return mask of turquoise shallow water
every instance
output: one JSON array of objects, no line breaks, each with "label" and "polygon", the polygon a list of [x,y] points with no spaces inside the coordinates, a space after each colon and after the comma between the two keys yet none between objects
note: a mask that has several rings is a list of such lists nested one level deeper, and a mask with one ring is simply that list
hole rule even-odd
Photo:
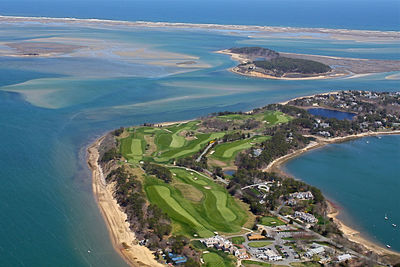
[{"label": "turquoise shallow water", "polygon": [[[343,143],[330,145],[307,153],[290,161],[285,165],[285,169],[296,177],[320,188],[324,194],[340,207],[339,217],[347,224],[360,232],[366,237],[383,245],[390,244],[394,250],[400,251],[400,220],[398,191],[400,187],[400,135],[394,136],[369,137]],[[383,218],[388,215],[388,221]],[[391,225],[396,223],[397,227]]]},{"label": "turquoise shallow water", "polygon": [[[2,183],[0,190],[0,266],[126,266],[111,246],[107,231],[92,195],[90,174],[85,164],[85,147],[97,137],[114,128],[142,123],[180,120],[193,118],[213,112],[227,110],[246,110],[299,96],[343,89],[397,90],[399,81],[384,79],[388,74],[376,74],[360,78],[313,81],[285,81],[254,79],[235,75],[225,70],[235,64],[230,58],[213,52],[224,48],[255,43],[276,48],[281,51],[311,53],[318,48],[318,53],[339,56],[350,55],[349,48],[362,48],[359,56],[375,58],[399,58],[399,43],[381,44],[312,39],[302,40],[278,38],[264,39],[250,39],[245,35],[235,36],[213,31],[190,31],[90,28],[76,26],[19,24],[0,26],[1,40],[5,42],[35,38],[85,38],[106,43],[98,57],[84,54],[54,58],[28,58],[0,57],[0,176]],[[113,49],[120,50],[122,46],[131,49],[152,49],[161,54],[166,51],[192,56],[210,67],[182,73],[176,67],[164,65],[150,64],[146,61],[124,60],[112,53]],[[374,188],[385,193],[388,183],[382,183]],[[351,212],[361,207],[342,205]],[[353,218],[356,222],[365,219],[361,213]]]}]

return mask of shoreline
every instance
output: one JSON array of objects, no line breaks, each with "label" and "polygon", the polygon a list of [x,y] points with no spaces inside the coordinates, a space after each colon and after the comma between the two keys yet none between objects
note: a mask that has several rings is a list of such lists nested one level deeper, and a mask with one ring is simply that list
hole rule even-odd
[{"label": "shoreline", "polygon": [[338,73],[334,74],[330,73],[316,76],[300,77],[296,78],[284,77],[278,77],[258,72],[254,71],[243,73],[236,70],[235,71],[235,67],[227,69],[231,72],[240,75],[248,77],[259,78],[277,80],[297,81],[300,80],[314,80],[331,79],[350,75],[348,74],[342,73]]},{"label": "shoreline", "polygon": [[[127,216],[117,203],[112,194],[112,190],[109,185],[105,185],[104,177],[102,179],[102,171],[97,161],[99,156],[97,148],[105,135],[104,135],[88,146],[87,150],[88,154],[87,160],[89,168],[92,172],[92,181],[93,193],[106,224],[114,248],[130,266],[164,266],[156,261],[153,256],[151,251],[146,247],[138,245],[134,233],[130,230],[129,225],[126,221]],[[283,176],[292,176],[282,171],[282,166],[288,161],[308,151],[322,147],[328,144],[345,142],[354,139],[372,136],[389,135],[396,135],[400,134],[400,130],[395,131],[381,132],[370,132],[329,139],[319,137],[304,148],[294,151],[271,162],[263,171],[275,172]],[[381,254],[400,256],[399,252],[390,250],[362,236],[360,232],[344,224],[338,217],[339,212],[329,200],[327,200],[328,208],[328,217],[332,218],[347,239],[363,246],[367,249],[381,255]],[[186,123],[197,119],[190,119],[188,120],[154,123],[155,126],[167,126],[179,123]],[[339,92],[335,91],[294,98],[277,104],[286,104],[290,101],[322,94],[336,94]],[[122,245],[125,241],[131,248],[125,249]]]},{"label": "shoreline", "polygon": [[[252,71],[245,73],[237,71],[237,66],[228,69],[228,71],[232,72],[232,73],[248,77],[268,79],[279,80],[286,80],[290,81],[297,80],[312,80],[327,79],[336,78],[350,75],[347,73],[340,73],[332,74],[333,72],[334,71],[316,76],[300,77],[296,78],[284,77],[277,77],[270,75],[254,71]],[[229,55],[233,61],[238,61],[240,64],[248,62],[248,58],[245,57],[239,54],[230,52],[226,49],[223,50],[215,51],[215,53],[220,54]]]},{"label": "shoreline", "polygon": [[349,240],[355,243],[360,244],[366,248],[380,255],[387,254],[393,255],[400,256],[400,253],[395,251],[390,250],[364,236],[358,231],[351,227],[343,223],[338,217],[340,213],[339,209],[331,201],[327,200],[326,202],[328,206],[328,212],[327,216],[333,219],[334,223],[336,223],[341,231],[342,231],[344,236]]},{"label": "shoreline", "polygon": [[[330,139],[321,138],[317,138],[318,141],[313,141],[308,145],[306,147],[276,159],[269,164],[263,171],[268,172],[274,172],[286,177],[294,177],[286,172],[281,167],[289,161],[309,151],[319,148],[321,148],[329,144],[340,143],[356,139],[373,136],[390,135],[400,135],[400,130],[395,131],[381,132],[368,132],[360,134],[334,138]],[[339,210],[335,208],[332,202],[326,199],[328,206],[328,217],[332,218],[347,239],[361,245],[370,250],[380,255],[388,254],[400,256],[400,252],[390,250],[364,236],[358,231],[347,225],[341,220],[338,218],[339,214]]]},{"label": "shoreline", "polygon": [[114,197],[113,194],[112,184],[106,184],[101,167],[98,163],[99,153],[98,148],[105,136],[102,136],[87,147],[87,163],[89,168],[92,172],[92,185],[93,195],[97,203],[106,225],[114,248],[127,264],[133,267],[154,266],[164,266],[156,261],[151,251],[146,247],[138,245],[134,232],[130,230],[129,223],[126,221],[127,215],[121,208]]},{"label": "shoreline", "polygon": [[196,28],[208,30],[224,30],[257,32],[272,33],[317,33],[331,35],[326,37],[337,39],[344,39],[367,40],[371,39],[377,41],[397,41],[400,37],[400,31],[392,30],[371,30],[328,28],[291,27],[259,25],[244,25],[222,24],[198,23],[172,22],[133,21],[89,18],[67,18],[45,17],[8,16],[4,15],[0,15],[0,22],[7,22],[11,23],[16,22],[29,22],[50,23],[54,22],[69,23],[85,23],[90,25],[99,24],[115,26],[124,26],[145,27],[160,28],[164,27],[173,28]]},{"label": "shoreline", "polygon": [[[328,72],[316,74],[303,75],[299,73],[287,73],[279,77],[268,74],[261,70],[257,71],[257,68],[253,69],[242,68],[239,66],[243,64],[245,65],[250,63],[254,60],[254,56],[237,53],[232,53],[230,49],[222,49],[224,50],[215,51],[214,53],[226,55],[230,56],[231,60],[236,61],[238,65],[226,69],[232,73],[248,77],[278,80],[296,81],[313,80],[336,79],[338,78],[349,79],[375,74],[381,73],[396,72],[400,71],[400,60],[367,59],[359,58],[337,57],[311,54],[289,53],[278,52],[282,56],[294,59],[312,60],[329,66],[341,66],[337,68],[334,67]],[[300,77],[289,77],[294,74]]]}]

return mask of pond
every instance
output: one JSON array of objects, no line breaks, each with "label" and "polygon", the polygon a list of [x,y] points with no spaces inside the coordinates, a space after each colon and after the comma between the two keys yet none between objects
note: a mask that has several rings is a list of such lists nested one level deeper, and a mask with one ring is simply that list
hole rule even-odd
[{"label": "pond", "polygon": [[354,119],[352,118],[357,114],[346,112],[322,108],[311,108],[307,110],[309,113],[313,115],[318,116],[329,118],[335,118],[339,120],[343,120],[345,119],[350,120]]}]

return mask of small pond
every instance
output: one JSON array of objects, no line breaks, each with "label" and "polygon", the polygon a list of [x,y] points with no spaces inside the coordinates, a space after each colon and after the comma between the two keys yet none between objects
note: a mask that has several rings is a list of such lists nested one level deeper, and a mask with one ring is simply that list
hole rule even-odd
[{"label": "small pond", "polygon": [[307,110],[310,114],[317,116],[319,116],[329,118],[335,118],[339,120],[343,120],[345,119],[350,120],[354,119],[352,118],[357,114],[352,113],[333,110],[322,108],[311,108]]}]

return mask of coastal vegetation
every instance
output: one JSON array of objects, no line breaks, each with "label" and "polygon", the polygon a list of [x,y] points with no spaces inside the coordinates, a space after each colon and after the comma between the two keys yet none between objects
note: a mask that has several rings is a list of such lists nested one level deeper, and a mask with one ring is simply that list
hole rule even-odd
[{"label": "coastal vegetation", "polygon": [[316,74],[325,73],[331,71],[331,68],[325,64],[310,60],[300,59],[295,59],[283,57],[280,57],[269,60],[257,60],[253,62],[256,68],[262,68],[260,69],[271,71],[275,76],[280,77],[288,73],[312,74]]},{"label": "coastal vegetation", "polygon": [[233,71],[240,74],[255,76],[260,75],[260,77],[285,78],[297,78],[312,77],[323,74],[327,74],[332,71],[331,67],[323,63],[308,59],[284,57],[277,52],[263,47],[242,47],[238,48],[232,48],[225,51],[240,58],[241,63],[237,67],[233,68]]},{"label": "coastal vegetation", "polygon": [[[400,129],[400,93],[377,93],[350,91],[300,98],[285,104],[273,104],[247,112],[220,112],[194,121],[164,125],[146,124],[142,126],[117,129],[104,139],[100,151],[100,163],[104,171],[107,183],[114,186],[115,197],[128,216],[128,220],[140,243],[154,250],[160,250],[157,255],[180,255],[186,259],[186,266],[196,266],[202,258],[206,266],[231,266],[236,258],[196,241],[220,235],[231,235],[232,251],[239,248],[233,246],[257,249],[273,244],[275,234],[291,233],[280,238],[298,250],[298,257],[311,248],[303,242],[314,240],[320,244],[342,244],[329,246],[338,251],[340,245],[363,254],[363,248],[344,238],[337,224],[327,216],[328,204],[319,189],[278,172],[271,172],[271,167],[276,160],[316,144],[323,144],[335,139],[365,133],[371,130],[385,132]],[[313,115],[306,110],[314,106],[354,113],[348,120]],[[247,243],[248,237],[243,232],[249,228],[259,232],[257,239]],[[231,176],[223,174],[226,169],[235,171]],[[277,251],[285,257],[279,246],[274,243]],[[173,262],[173,256],[160,259]],[[305,225],[310,233],[305,232]]]}]

